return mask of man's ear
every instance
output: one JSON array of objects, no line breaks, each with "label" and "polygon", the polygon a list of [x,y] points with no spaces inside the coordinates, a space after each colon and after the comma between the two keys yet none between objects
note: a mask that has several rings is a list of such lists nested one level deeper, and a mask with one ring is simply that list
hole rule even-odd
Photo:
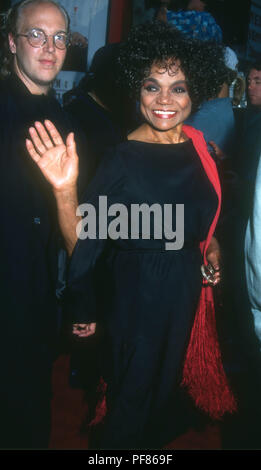
[{"label": "man's ear", "polygon": [[15,54],[16,52],[16,45],[14,37],[12,33],[9,33],[8,35],[9,47],[12,54]]}]

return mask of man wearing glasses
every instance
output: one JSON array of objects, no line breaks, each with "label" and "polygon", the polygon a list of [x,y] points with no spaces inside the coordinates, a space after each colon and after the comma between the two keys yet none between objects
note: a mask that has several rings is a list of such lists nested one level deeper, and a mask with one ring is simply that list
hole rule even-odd
[{"label": "man wearing glasses", "polygon": [[61,69],[65,58],[69,35],[69,19],[67,14],[63,7],[56,5],[52,2],[25,1],[15,5],[8,16],[9,22],[13,20],[17,19],[16,24],[10,24],[12,29],[8,32],[10,50],[13,55],[13,65],[14,71],[27,87],[32,94],[47,94],[50,87],[54,79]]},{"label": "man wearing glasses", "polygon": [[57,271],[58,235],[55,203],[49,187],[43,180],[37,168],[28,156],[25,147],[25,140],[28,135],[28,129],[35,121],[52,120],[65,136],[72,130],[71,124],[51,93],[51,85],[62,66],[66,55],[69,33],[69,20],[66,11],[54,1],[27,0],[17,3],[5,16],[1,26],[2,39],[4,43],[1,60],[0,101],[0,207],[1,220],[0,241],[0,310],[1,314],[0,365],[1,384],[0,391],[0,448],[47,448],[50,428],[51,373],[57,342],[58,323],[57,286]]}]

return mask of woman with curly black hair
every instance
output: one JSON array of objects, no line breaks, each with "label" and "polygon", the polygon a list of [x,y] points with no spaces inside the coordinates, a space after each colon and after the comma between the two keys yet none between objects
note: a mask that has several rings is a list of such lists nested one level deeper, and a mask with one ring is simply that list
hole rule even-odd
[{"label": "woman with curly black hair", "polygon": [[[53,125],[46,121],[46,129],[39,123],[29,131],[33,141],[27,141],[27,149],[51,184],[57,200],[61,227],[71,259],[66,302],[77,324],[73,332],[81,338],[95,333],[96,322],[102,323],[105,331],[104,345],[106,362],[104,379],[107,383],[107,413],[98,448],[107,449],[138,449],[159,448],[168,442],[176,432],[180,413],[179,391],[181,382],[199,406],[215,418],[235,409],[235,402],[222,367],[215,326],[212,287],[220,281],[219,249],[213,235],[220,209],[220,188],[215,164],[209,154],[202,133],[182,124],[193,108],[197,107],[202,100],[214,95],[223,82],[223,51],[216,46],[204,46],[187,40],[176,30],[165,24],[156,23],[136,26],[121,49],[120,60],[122,73],[119,79],[140,102],[143,123],[105,157],[83,200],[89,202],[76,210],[78,203],[76,198],[77,156],[73,134],[69,135],[65,146]],[[94,285],[98,266],[107,273],[105,285]],[[102,300],[106,307],[101,311],[98,306]]]}]

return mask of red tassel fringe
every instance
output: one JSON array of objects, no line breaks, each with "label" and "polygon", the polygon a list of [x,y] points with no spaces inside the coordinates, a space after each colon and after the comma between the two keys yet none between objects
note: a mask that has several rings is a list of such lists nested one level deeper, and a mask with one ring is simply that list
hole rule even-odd
[{"label": "red tassel fringe", "polygon": [[[189,345],[186,354],[183,372],[182,386],[186,387],[189,393],[198,407],[208,414],[214,419],[220,420],[225,413],[232,413],[237,411],[237,403],[229,384],[223,367],[216,328],[215,313],[212,287],[203,287],[191,334]],[[106,397],[107,385],[101,377],[97,391],[100,398],[96,407],[96,411],[94,419],[90,422],[89,426],[94,426],[102,423],[107,412]]]},{"label": "red tassel fringe", "polygon": [[201,293],[199,304],[193,326],[184,364],[182,386],[187,387],[189,393],[195,402],[196,405],[208,414],[214,419],[221,419],[226,412],[232,413],[237,410],[237,406],[235,398],[230,388],[222,363],[216,328],[213,294],[211,287],[203,287]]}]

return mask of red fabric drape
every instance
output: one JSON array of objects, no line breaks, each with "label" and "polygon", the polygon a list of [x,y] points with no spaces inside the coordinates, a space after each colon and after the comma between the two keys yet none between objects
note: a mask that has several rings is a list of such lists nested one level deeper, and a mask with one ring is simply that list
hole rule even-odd
[{"label": "red fabric drape", "polygon": [[[220,419],[227,412],[234,412],[237,408],[235,399],[231,390],[222,364],[221,353],[219,345],[216,327],[213,293],[212,287],[203,285],[197,310],[192,330],[184,364],[182,385],[187,387],[189,393],[195,401],[196,405],[206,412],[215,419]],[[201,132],[189,126],[184,125],[183,130],[188,137],[192,139],[195,149],[196,149],[205,171],[217,194],[218,198],[218,207],[208,233],[207,238],[200,246],[203,255],[204,263],[207,265],[206,252],[216,227],[221,207],[221,189],[217,170],[214,162],[208,151],[206,143]]]}]

